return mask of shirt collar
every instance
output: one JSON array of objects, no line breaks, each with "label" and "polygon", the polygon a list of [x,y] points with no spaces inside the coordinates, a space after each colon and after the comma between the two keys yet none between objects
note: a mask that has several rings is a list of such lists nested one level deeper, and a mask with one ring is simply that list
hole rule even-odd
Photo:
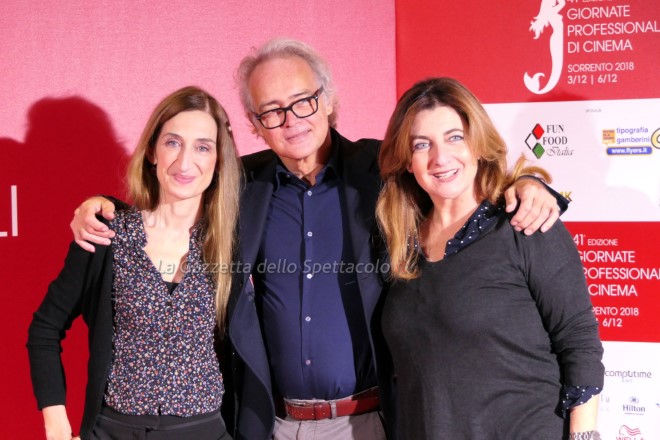
[{"label": "shirt collar", "polygon": [[487,200],[484,200],[468,219],[459,231],[447,243],[445,253],[445,257],[456,253],[478,239],[483,234],[489,230],[497,223],[499,216],[503,208],[499,205],[494,205]]},{"label": "shirt collar", "polygon": [[[323,183],[340,176],[342,168],[341,163],[341,159],[339,153],[339,148],[333,143],[332,148],[332,152],[327,164],[322,169],[317,176],[317,185]],[[278,156],[276,167],[275,165],[274,186],[274,191],[278,191],[281,186],[291,183],[293,179],[300,181],[296,176],[287,169],[279,157]]]}]

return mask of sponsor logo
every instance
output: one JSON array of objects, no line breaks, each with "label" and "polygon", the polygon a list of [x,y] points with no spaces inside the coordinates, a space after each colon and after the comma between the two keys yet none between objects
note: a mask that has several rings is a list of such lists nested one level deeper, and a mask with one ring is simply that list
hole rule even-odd
[{"label": "sponsor logo", "polygon": [[641,432],[639,428],[632,428],[626,425],[622,425],[619,430],[618,434],[615,438],[618,440],[644,440]]},{"label": "sponsor logo", "polygon": [[646,411],[645,407],[641,405],[639,399],[635,396],[630,396],[628,403],[624,403],[622,406],[623,413],[629,415],[644,415]]},{"label": "sponsor logo", "polygon": [[605,377],[610,378],[620,378],[622,382],[632,382],[635,380],[639,380],[648,379],[652,380],[654,374],[650,371],[645,371],[623,370],[605,370]]},{"label": "sponsor logo", "polygon": [[624,156],[639,155],[651,155],[652,151],[651,147],[609,147],[606,151],[608,155],[613,156],[619,156],[626,155]]},{"label": "sponsor logo", "polygon": [[653,152],[653,148],[647,144],[651,144],[656,148],[660,149],[660,129],[656,130],[653,134],[649,135],[650,130],[643,126],[639,127],[618,127],[614,129],[602,129],[602,143],[607,146],[606,151],[608,155],[615,156],[649,155]]},{"label": "sponsor logo", "polygon": [[568,148],[568,138],[565,133],[565,126],[562,124],[550,124],[542,125],[537,122],[525,139],[525,144],[538,160],[544,155],[551,156],[572,156],[574,151]]},{"label": "sponsor logo", "polygon": [[654,148],[659,149],[660,149],[660,127],[653,132],[653,133],[651,137],[651,143]]},{"label": "sponsor logo", "polygon": [[538,39],[543,32],[552,32],[549,41],[549,50],[552,63],[551,72],[547,82],[542,88],[540,84],[541,78],[547,76],[541,71],[530,76],[526,71],[523,78],[524,83],[528,90],[535,94],[544,94],[549,92],[556,86],[560,78],[563,65],[563,41],[564,29],[563,18],[560,12],[564,6],[564,2],[558,2],[541,0],[538,14],[532,19],[529,31],[534,32],[534,39]]},{"label": "sponsor logo", "polygon": [[610,413],[612,408],[611,407],[611,397],[603,392],[601,392],[599,396],[599,402],[598,409],[599,413]]},{"label": "sponsor logo", "polygon": [[610,144],[614,144],[616,140],[615,130],[613,129],[603,129],[602,132],[602,143],[606,145]]}]

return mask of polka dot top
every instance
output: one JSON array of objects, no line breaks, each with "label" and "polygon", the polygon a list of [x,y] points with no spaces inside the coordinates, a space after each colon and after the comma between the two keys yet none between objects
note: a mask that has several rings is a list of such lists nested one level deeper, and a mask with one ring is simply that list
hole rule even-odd
[{"label": "polka dot top", "polygon": [[482,233],[484,233],[497,224],[498,216],[503,210],[503,206],[494,205],[487,201],[483,201],[453,238],[447,242],[445,250],[445,256],[451,255],[456,253],[478,239]]},{"label": "polka dot top", "polygon": [[[214,345],[215,317],[213,280],[207,271],[188,271],[171,292],[158,269],[143,250],[147,242],[140,211],[131,210],[118,212],[110,227],[117,233],[112,245],[114,260],[113,300],[114,312],[113,358],[105,395],[105,404],[121,413],[135,415],[166,415],[189,416],[211,412],[220,407],[224,388]],[[200,226],[192,230],[189,244],[188,267],[202,267],[202,236]]]}]

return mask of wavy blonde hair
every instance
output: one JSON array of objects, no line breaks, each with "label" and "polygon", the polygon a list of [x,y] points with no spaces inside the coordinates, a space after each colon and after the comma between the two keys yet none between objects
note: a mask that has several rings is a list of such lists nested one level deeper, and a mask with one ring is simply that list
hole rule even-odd
[{"label": "wavy blonde hair", "polygon": [[506,146],[480,102],[464,85],[452,78],[431,78],[417,83],[402,95],[390,119],[379,156],[379,164],[383,187],[377,203],[376,214],[379,226],[385,238],[391,260],[391,277],[401,279],[413,279],[419,275],[417,262],[419,257],[419,233],[420,227],[432,205],[431,199],[407,170],[412,158],[411,129],[415,118],[421,111],[443,106],[451,108],[459,115],[463,125],[466,142],[475,156],[479,158],[474,188],[476,200],[487,200],[497,204],[503,196],[503,191],[522,174],[538,173],[549,179],[547,173],[540,168],[524,167],[524,158],[519,159],[512,173],[507,175]]},{"label": "wavy blonde hair", "polygon": [[[215,120],[217,127],[217,136],[216,143],[218,150],[216,165],[213,178],[208,188],[204,192],[203,197],[201,222],[204,236],[203,251],[204,262],[218,268],[230,268],[236,246],[236,227],[239,209],[239,188],[241,176],[241,168],[227,113],[217,100],[207,92],[197,87],[189,86],[178,90],[166,97],[156,106],[147,123],[129,163],[127,173],[127,183],[129,196],[138,209],[152,211],[159,205],[159,184],[151,160],[154,156],[154,150],[162,128],[165,123],[180,112],[198,110],[207,113]],[[231,270],[215,270],[214,274],[216,315],[218,326],[223,334],[226,318],[226,311],[231,285]]]}]

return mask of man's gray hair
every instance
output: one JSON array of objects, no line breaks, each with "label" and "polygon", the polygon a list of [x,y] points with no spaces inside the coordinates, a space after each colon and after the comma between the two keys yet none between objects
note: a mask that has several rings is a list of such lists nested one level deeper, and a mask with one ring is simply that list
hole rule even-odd
[{"label": "man's gray hair", "polygon": [[306,61],[314,73],[329,102],[333,107],[333,111],[329,117],[329,125],[334,128],[337,121],[338,102],[330,68],[325,60],[310,46],[298,40],[287,38],[276,38],[268,41],[258,48],[253,48],[253,53],[243,58],[236,72],[236,82],[239,89],[240,100],[246,112],[254,112],[254,104],[249,92],[248,81],[251,75],[258,65],[271,59],[277,58],[298,57]]}]

